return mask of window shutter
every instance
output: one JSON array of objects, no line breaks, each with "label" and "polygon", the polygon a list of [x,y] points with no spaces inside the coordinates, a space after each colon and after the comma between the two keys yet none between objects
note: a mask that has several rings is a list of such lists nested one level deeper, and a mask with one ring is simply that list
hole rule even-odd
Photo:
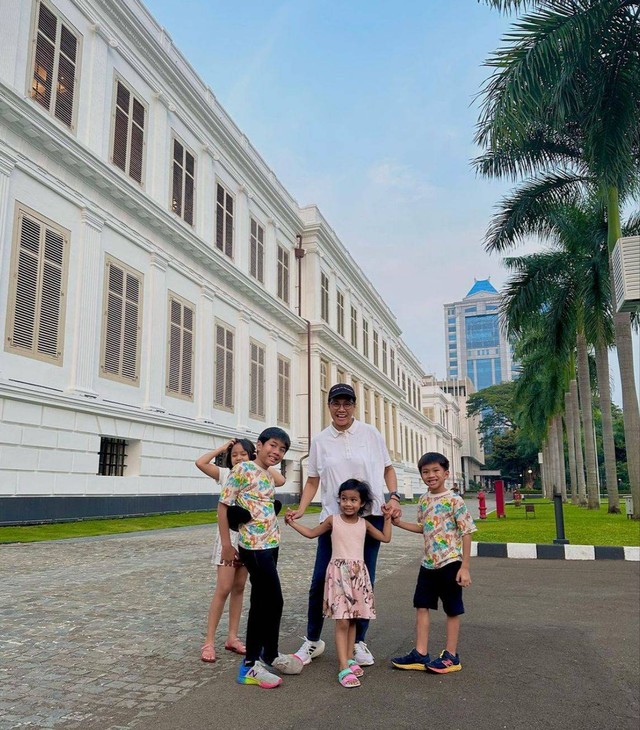
[{"label": "window shutter", "polygon": [[192,396],[193,335],[194,317],[194,310],[186,304],[173,297],[170,297],[169,312],[169,330],[168,379],[167,388],[168,392],[188,397]]},{"label": "window shutter", "polygon": [[129,171],[129,175],[140,184],[142,183],[142,176],[144,145],[145,113],[145,107],[134,97],[132,103],[131,136],[130,152]]},{"label": "window shutter", "polygon": [[182,216],[183,206],[183,197],[182,182],[183,178],[182,171],[183,146],[176,140],[174,140],[173,150],[173,174],[172,197],[172,209],[177,215]]},{"label": "window shutter", "polygon": [[145,107],[119,79],[116,83],[116,93],[113,132],[113,163],[138,183],[142,184],[142,172],[144,144]]},{"label": "window shutter", "polygon": [[141,288],[141,279],[113,262],[107,261],[107,286],[105,314],[105,330],[103,360],[103,368],[105,372],[123,379],[128,382],[138,383],[138,347]]},{"label": "window shutter", "polygon": [[182,362],[182,368],[181,391],[183,395],[191,397],[193,393],[192,379],[193,373],[194,333],[194,310],[186,306],[183,306],[183,339]]},{"label": "window shutter", "polygon": [[15,289],[11,296],[12,308],[12,317],[7,328],[9,345],[23,353],[53,361],[61,361],[64,300],[64,284],[67,238],[59,231],[21,211],[18,217],[17,246],[13,279]]},{"label": "window shutter", "polygon": [[73,104],[75,89],[75,70],[77,47],[77,39],[66,26],[61,25],[60,50],[57,81],[55,116],[68,126],[72,126]]},{"label": "window shutter", "polygon": [[250,345],[250,355],[251,359],[250,366],[250,415],[259,418],[264,418],[265,414],[265,352],[264,348],[253,342]]},{"label": "window shutter", "polygon": [[258,254],[257,249],[258,245],[257,238],[257,224],[255,220],[251,219],[250,246],[250,273],[254,278],[258,278],[258,269],[257,260]]},{"label": "window shutter", "polygon": [[50,111],[51,101],[53,88],[52,87],[55,58],[55,49],[57,33],[57,18],[49,11],[47,7],[41,4],[39,10],[34,66],[34,75],[32,85],[32,97],[46,109]]},{"label": "window shutter", "polygon": [[277,419],[280,424],[287,426],[290,424],[290,361],[284,358],[278,357],[278,392]]},{"label": "window shutter", "polygon": [[191,225],[193,225],[194,217],[194,189],[195,167],[195,161],[194,156],[185,150],[185,170],[184,193],[184,220]]},{"label": "window shutter", "polygon": [[122,170],[126,172],[127,164],[127,152],[128,144],[130,93],[126,87],[121,83],[117,81],[116,98],[116,103],[114,127],[113,156],[113,163]]},{"label": "window shutter", "polygon": [[233,408],[233,358],[234,336],[233,332],[220,325],[216,325],[215,330],[216,349],[215,358],[215,382],[214,387],[215,391],[214,400],[214,405],[232,410]]},{"label": "window shutter", "polygon": [[222,185],[217,184],[216,191],[216,233],[215,244],[217,248],[231,258],[233,257],[233,224],[234,206],[233,197],[224,189]]}]

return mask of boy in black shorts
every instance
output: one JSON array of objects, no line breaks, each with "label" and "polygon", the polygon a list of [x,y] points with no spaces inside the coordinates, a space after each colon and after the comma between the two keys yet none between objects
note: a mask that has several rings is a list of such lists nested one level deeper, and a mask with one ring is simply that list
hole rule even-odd
[{"label": "boy in black shorts", "polygon": [[[471,533],[477,529],[462,498],[448,490],[445,485],[449,472],[449,460],[438,452],[430,452],[423,455],[418,463],[418,471],[429,490],[419,500],[416,523],[405,522],[398,518],[392,520],[395,526],[424,535],[424,556],[417,581],[413,604],[416,609],[416,647],[407,655],[391,659],[393,666],[399,669],[427,671],[442,673],[458,671],[462,668],[457,650],[461,614],[463,614],[462,588],[471,585],[469,570],[471,546]],[[439,598],[447,616],[446,629],[446,648],[436,659],[431,660],[428,651],[428,640],[430,620],[429,609],[438,609]]]}]

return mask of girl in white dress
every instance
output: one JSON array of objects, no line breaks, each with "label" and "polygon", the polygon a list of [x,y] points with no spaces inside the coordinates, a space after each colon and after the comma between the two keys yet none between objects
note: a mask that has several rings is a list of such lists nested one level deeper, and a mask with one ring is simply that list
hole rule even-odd
[{"label": "girl in white dress", "polygon": [[[221,548],[218,529],[216,533],[212,563],[217,566],[217,575],[215,591],[210,604],[205,642],[201,649],[201,660],[205,662],[216,662],[215,642],[215,633],[229,595],[229,611],[228,634],[225,644],[225,650],[244,655],[247,650],[238,636],[244,590],[248,572],[242,563],[222,561]],[[217,481],[221,486],[225,483],[230,471],[236,464],[254,459],[256,455],[254,445],[249,439],[232,439],[216,449],[203,455],[196,460],[196,465],[201,471]],[[279,470],[269,469],[276,486],[281,486],[286,481]],[[224,461],[225,466],[220,467],[213,463],[215,458],[222,454],[226,454]],[[232,543],[237,544],[238,532],[232,532]]]}]

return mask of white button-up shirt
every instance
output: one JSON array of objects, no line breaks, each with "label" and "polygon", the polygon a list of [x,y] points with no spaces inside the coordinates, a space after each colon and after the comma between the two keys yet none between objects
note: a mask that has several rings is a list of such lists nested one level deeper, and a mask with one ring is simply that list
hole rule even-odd
[{"label": "white button-up shirt", "polygon": [[308,477],[320,477],[321,498],[322,510],[320,516],[320,522],[328,516],[339,514],[338,489],[344,481],[353,478],[365,481],[369,484],[374,500],[370,510],[365,514],[382,515],[381,509],[385,502],[384,494],[386,487],[384,476],[384,468],[392,464],[386,445],[379,431],[373,426],[354,419],[350,427],[343,431],[339,431],[331,424],[312,439],[308,464]]}]

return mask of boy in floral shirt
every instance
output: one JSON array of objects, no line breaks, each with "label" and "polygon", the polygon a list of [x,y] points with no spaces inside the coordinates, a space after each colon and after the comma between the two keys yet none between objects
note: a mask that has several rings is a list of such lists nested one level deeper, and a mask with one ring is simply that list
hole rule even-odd
[{"label": "boy in floral shirt", "polygon": [[[399,669],[427,671],[442,673],[458,671],[462,668],[457,650],[461,614],[463,614],[462,588],[471,585],[469,566],[471,546],[471,533],[477,529],[462,498],[448,490],[445,485],[449,472],[449,460],[438,452],[430,452],[423,455],[418,463],[418,471],[429,490],[419,499],[417,523],[404,522],[399,518],[393,519],[394,525],[406,530],[424,534],[424,556],[417,581],[413,604],[416,609],[416,647],[407,655],[392,659],[393,666]],[[436,659],[431,660],[428,651],[428,640],[430,620],[429,609],[438,609],[439,598],[447,616],[446,629],[446,648]]]},{"label": "boy in floral shirt", "polygon": [[[237,678],[238,683],[258,685],[263,688],[275,688],[283,681],[273,670],[286,674],[299,674],[304,666],[298,656],[281,654],[278,650],[279,630],[283,607],[283,599],[277,568],[280,533],[274,506],[275,487],[269,468],[280,464],[290,445],[289,435],[280,428],[272,427],[261,432],[256,444],[256,458],[252,461],[239,463],[232,470],[221,492],[218,508],[218,519],[223,563],[231,565],[238,561],[245,565],[249,573],[251,584],[250,608],[247,622],[246,657],[240,666]],[[230,540],[228,510],[233,504],[247,511],[250,519],[240,526],[237,553]]]}]

